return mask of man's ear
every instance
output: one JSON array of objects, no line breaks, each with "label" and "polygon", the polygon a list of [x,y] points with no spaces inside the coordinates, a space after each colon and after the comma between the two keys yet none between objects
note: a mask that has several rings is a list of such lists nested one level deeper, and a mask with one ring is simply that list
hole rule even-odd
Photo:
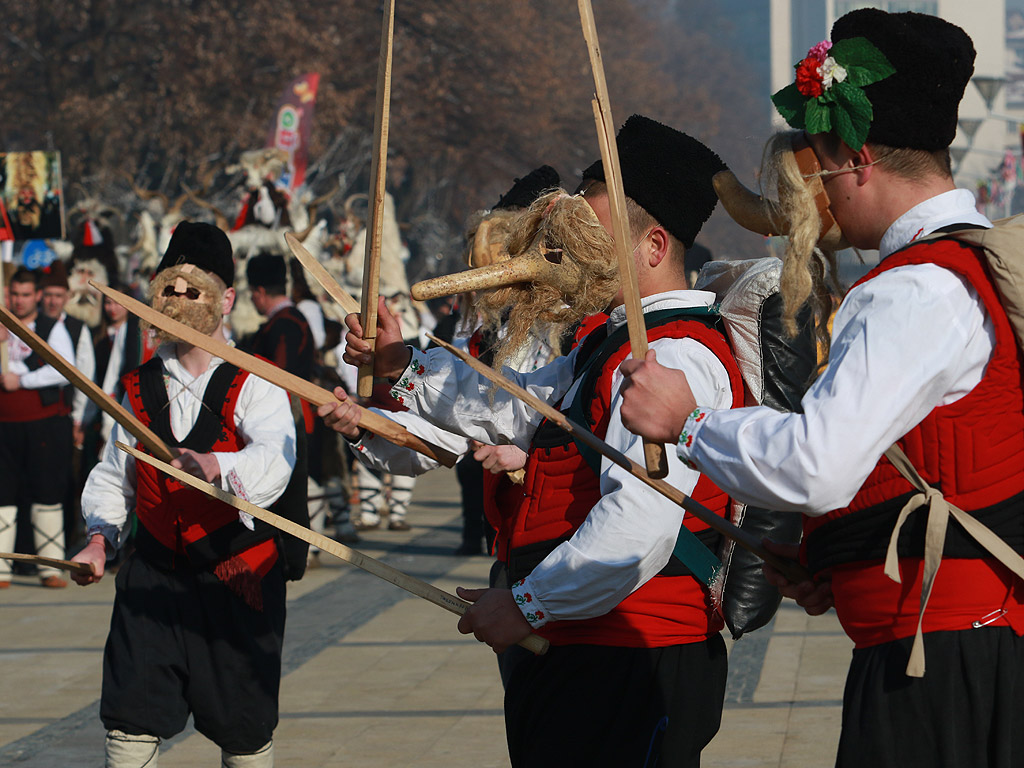
[{"label": "man's ear", "polygon": [[866,142],[859,151],[854,152],[853,161],[853,166],[856,170],[858,186],[865,184],[871,176],[874,170],[874,165],[880,158]]},{"label": "man's ear", "polygon": [[650,266],[655,267],[659,265],[669,255],[671,247],[670,237],[665,229],[661,226],[657,226],[651,230],[649,236],[650,245],[647,257]]},{"label": "man's ear", "polygon": [[230,313],[233,307],[236,297],[236,293],[234,287],[227,287],[224,292],[222,302],[222,315],[226,315]]}]

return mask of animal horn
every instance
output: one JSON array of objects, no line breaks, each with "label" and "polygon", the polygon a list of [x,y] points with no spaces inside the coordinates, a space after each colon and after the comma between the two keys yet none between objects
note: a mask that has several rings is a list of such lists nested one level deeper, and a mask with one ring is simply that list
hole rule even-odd
[{"label": "animal horn", "polygon": [[746,188],[730,170],[722,170],[713,177],[713,185],[719,198],[727,212],[734,221],[745,229],[767,236],[780,235],[787,235],[789,230],[789,222],[779,214],[776,204]]}]

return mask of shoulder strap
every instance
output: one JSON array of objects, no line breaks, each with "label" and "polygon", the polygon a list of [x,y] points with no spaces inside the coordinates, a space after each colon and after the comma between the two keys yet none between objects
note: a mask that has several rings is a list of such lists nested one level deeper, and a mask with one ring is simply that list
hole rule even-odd
[{"label": "shoulder strap", "polygon": [[[57,322],[39,311],[35,321],[35,334],[41,339],[49,343],[49,338]],[[43,367],[47,363],[39,356],[37,352],[33,351],[24,361],[29,370],[33,371]]]}]

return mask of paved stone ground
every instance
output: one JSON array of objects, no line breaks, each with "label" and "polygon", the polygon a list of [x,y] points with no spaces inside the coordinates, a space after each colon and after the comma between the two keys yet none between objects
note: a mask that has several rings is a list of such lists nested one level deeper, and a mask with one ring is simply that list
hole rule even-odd
[{"label": "paved stone ground", "polygon": [[[492,652],[472,639],[458,634],[454,615],[324,554],[324,564],[290,587],[279,724],[275,737],[278,767],[358,766],[362,768],[487,768],[508,766],[502,719],[502,692]],[[15,583],[0,596],[0,765],[24,768],[91,767],[102,765],[103,731],[98,719],[102,653],[113,593],[112,578],[91,587],[44,591],[34,579],[15,577]],[[811,619],[787,600],[772,625],[731,644],[729,686],[722,730],[703,755],[706,768],[745,767],[818,768],[832,764],[838,737],[843,680],[851,649],[833,614]],[[458,486],[451,471],[438,471],[420,479],[409,516],[412,532],[370,532],[359,549],[444,589],[485,585],[490,558],[451,556],[459,540]],[[218,766],[219,750],[190,728],[162,746],[161,767]]]}]

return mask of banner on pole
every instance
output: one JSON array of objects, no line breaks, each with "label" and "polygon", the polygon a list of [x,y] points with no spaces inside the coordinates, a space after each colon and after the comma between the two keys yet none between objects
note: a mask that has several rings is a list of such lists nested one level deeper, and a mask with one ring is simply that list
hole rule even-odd
[{"label": "banner on pole", "polygon": [[275,117],[268,134],[266,147],[281,149],[288,153],[287,166],[278,183],[286,188],[291,192],[301,187],[305,179],[313,114],[319,80],[319,73],[310,73],[295,79],[284,89],[275,111]]}]

